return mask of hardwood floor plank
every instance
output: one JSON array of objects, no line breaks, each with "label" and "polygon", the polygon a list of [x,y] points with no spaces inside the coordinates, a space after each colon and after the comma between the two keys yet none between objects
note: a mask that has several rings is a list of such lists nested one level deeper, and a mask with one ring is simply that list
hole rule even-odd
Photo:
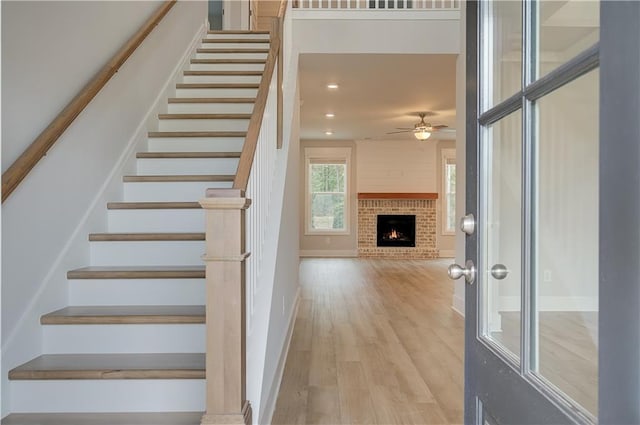
[{"label": "hardwood floor plank", "polygon": [[319,424],[334,425],[340,422],[340,405],[338,397],[338,390],[336,386],[328,387],[310,386],[308,392],[307,412],[306,419],[306,425]]},{"label": "hardwood floor plank", "polygon": [[452,288],[446,276],[448,261],[382,260],[360,259],[304,259],[300,265],[301,299],[280,391],[273,419],[274,424],[326,423],[337,424],[435,424],[462,423],[463,381],[463,319],[451,310]]}]

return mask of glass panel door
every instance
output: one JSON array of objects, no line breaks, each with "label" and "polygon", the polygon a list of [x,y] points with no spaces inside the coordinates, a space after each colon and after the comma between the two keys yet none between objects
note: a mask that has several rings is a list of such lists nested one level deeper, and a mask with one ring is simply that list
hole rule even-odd
[{"label": "glass panel door", "polygon": [[[638,377],[640,351],[603,331],[605,324],[611,333],[623,329],[627,339],[638,342],[638,320],[631,327],[615,309],[611,300],[621,301],[625,290],[634,301],[623,302],[638,307],[639,273],[622,277],[614,266],[630,269],[614,255],[634,261],[627,253],[638,253],[640,241],[629,239],[627,232],[637,232],[637,227],[618,225],[603,198],[634,211],[639,198],[636,187],[631,194],[623,181],[611,178],[619,174],[636,183],[639,154],[632,160],[612,152],[599,120],[604,116],[626,129],[618,134],[637,134],[629,128],[638,126],[638,97],[639,53],[627,60],[625,55],[614,53],[618,44],[636,53],[638,37],[633,43],[620,34],[639,34],[640,7],[633,2],[605,2],[569,0],[549,1],[468,1],[466,18],[468,37],[467,67],[467,85],[466,172],[466,216],[461,228],[466,234],[466,264],[450,267],[451,278],[466,277],[465,394],[465,423],[481,423],[489,411],[492,423],[596,423],[598,418],[640,418],[640,390],[611,359],[621,359],[632,377]],[[626,65],[617,69],[630,87],[629,95],[616,86],[613,62]],[[624,405],[609,394],[616,392],[614,376],[625,385]],[[640,136],[633,144],[621,143],[635,155],[640,149]],[[636,215],[622,213],[627,223],[637,223],[640,209]],[[620,98],[635,115],[616,108]],[[608,78],[601,76],[601,64],[609,65]],[[608,97],[605,85],[617,93],[618,98]],[[616,230],[615,234],[603,231],[603,223]],[[604,39],[606,33],[619,35],[618,39]],[[608,369],[603,371],[603,358],[609,358]],[[603,304],[613,319],[604,316]],[[623,114],[627,120],[616,119],[616,114]],[[627,241],[623,250],[617,240]],[[636,357],[622,354],[629,349]],[[624,23],[624,32],[614,27]],[[603,37],[604,54],[598,38]],[[604,393],[602,381],[609,383]]]}]

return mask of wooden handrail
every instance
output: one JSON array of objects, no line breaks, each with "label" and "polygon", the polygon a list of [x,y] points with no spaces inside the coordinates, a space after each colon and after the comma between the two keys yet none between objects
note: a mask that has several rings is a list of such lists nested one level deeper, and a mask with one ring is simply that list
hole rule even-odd
[{"label": "wooden handrail", "polygon": [[57,116],[2,175],[2,203],[6,200],[9,196],[54,144],[75,119],[106,84],[163,18],[175,4],[177,0],[169,0],[164,2],[142,26],[121,48],[92,79],[66,106]]},{"label": "wooden handrail", "polygon": [[[273,19],[270,31],[270,49],[268,54],[262,79],[257,94],[253,112],[249,124],[232,189],[246,190],[248,183],[259,136],[271,82],[276,63],[281,63],[280,53],[282,49],[282,35],[281,31],[286,9],[287,0],[282,0],[277,17]],[[278,97],[279,109],[281,108],[282,98],[281,93]],[[282,90],[279,76],[279,86],[278,91]],[[281,120],[278,131],[281,136]],[[282,119],[280,110],[280,114],[279,121]]]}]

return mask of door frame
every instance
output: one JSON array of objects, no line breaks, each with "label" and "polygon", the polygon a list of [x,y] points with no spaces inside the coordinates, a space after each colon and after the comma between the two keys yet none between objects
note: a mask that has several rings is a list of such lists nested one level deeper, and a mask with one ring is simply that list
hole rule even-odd
[{"label": "door frame", "polygon": [[[601,30],[599,49],[585,53],[583,67],[572,65],[576,72],[582,72],[596,61],[600,61],[600,121],[600,140],[606,140],[607,148],[600,151],[599,178],[600,241],[599,252],[599,423],[640,423],[640,292],[640,174],[640,68],[640,25],[640,2],[602,1],[600,7]],[[530,374],[525,378],[479,341],[480,330],[476,315],[479,310],[478,289],[476,285],[466,287],[465,296],[467,323],[465,333],[465,424],[481,424],[483,407],[477,395],[481,395],[486,406],[497,405],[505,407],[502,422],[563,423],[584,421],[584,417],[568,403],[535,381]],[[467,1],[466,20],[466,88],[466,212],[479,212],[477,179],[478,175],[479,121],[493,120],[497,117],[479,117],[477,80],[479,66],[478,45],[479,1]],[[466,258],[478,263],[478,232],[466,237]],[[531,89],[548,90],[551,86],[542,82]],[[525,116],[525,128],[531,124],[524,104],[521,108]],[[526,156],[531,143],[526,141],[522,154]],[[526,305],[522,313],[524,322],[529,319]],[[521,371],[528,367],[525,355]],[[522,294],[529,289],[526,283]],[[482,385],[491,382],[491,388]],[[528,335],[523,334],[524,340],[528,341]],[[483,218],[476,215],[478,223]]]},{"label": "door frame", "polygon": [[640,261],[640,176],[638,172],[640,165],[640,46],[640,1],[602,1],[600,11],[601,21],[600,52],[600,123],[600,140],[606,140],[607,149],[600,149],[600,244],[599,267],[600,273],[599,304],[599,422],[603,424],[616,423],[640,423]]}]

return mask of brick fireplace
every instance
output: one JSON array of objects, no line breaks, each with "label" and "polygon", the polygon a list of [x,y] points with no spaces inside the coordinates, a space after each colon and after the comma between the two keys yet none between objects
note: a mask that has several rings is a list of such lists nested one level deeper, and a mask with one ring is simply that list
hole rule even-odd
[{"label": "brick fireplace", "polygon": [[[439,257],[439,251],[436,247],[436,205],[437,193],[358,193],[358,257],[379,258],[430,259]],[[385,246],[378,246],[378,215],[389,215],[408,216],[415,215],[415,247]]]}]

